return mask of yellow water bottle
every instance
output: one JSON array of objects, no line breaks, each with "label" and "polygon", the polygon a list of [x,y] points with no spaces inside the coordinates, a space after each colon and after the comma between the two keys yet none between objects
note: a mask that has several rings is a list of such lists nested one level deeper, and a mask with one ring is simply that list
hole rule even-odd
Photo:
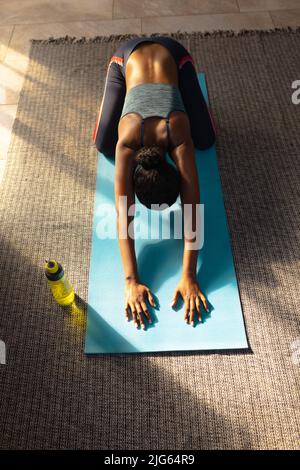
[{"label": "yellow water bottle", "polygon": [[54,259],[45,260],[45,266],[44,264],[45,272],[46,276],[51,290],[54,297],[58,304],[65,306],[70,304],[74,301],[75,293],[73,288],[70,282],[66,276],[63,268],[61,264]]}]

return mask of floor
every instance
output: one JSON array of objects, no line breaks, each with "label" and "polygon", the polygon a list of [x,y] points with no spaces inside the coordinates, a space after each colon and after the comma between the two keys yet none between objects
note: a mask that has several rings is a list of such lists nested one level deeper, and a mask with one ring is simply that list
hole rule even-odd
[{"label": "floor", "polygon": [[101,35],[135,33],[133,34],[158,32],[163,33],[182,31],[210,31],[218,29],[261,29],[286,26],[300,26],[300,0],[183,0],[123,0],[87,0],[80,2],[73,0],[22,0],[21,5],[19,0],[1,0],[0,37],[0,183],[3,175],[12,128],[16,113],[19,96],[27,66],[30,38],[38,38],[59,37],[67,35],[79,37]]}]

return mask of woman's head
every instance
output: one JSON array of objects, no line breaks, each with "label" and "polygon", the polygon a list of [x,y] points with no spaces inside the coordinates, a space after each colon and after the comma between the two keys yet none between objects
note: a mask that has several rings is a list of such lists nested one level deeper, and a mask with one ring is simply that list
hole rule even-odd
[{"label": "woman's head", "polygon": [[138,150],[135,157],[137,164],[134,174],[134,184],[135,192],[140,202],[150,209],[152,204],[160,205],[165,204],[171,206],[176,200],[179,193],[179,175],[174,166],[168,163],[162,154],[160,148],[155,145],[148,147],[143,147]]}]

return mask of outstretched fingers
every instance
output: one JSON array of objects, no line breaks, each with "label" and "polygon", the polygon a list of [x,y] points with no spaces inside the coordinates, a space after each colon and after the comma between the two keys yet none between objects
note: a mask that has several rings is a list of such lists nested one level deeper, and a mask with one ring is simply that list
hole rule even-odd
[{"label": "outstretched fingers", "polygon": [[147,294],[148,300],[150,304],[152,307],[156,307],[155,300],[150,290],[151,289],[147,289]]},{"label": "outstretched fingers", "polygon": [[208,311],[209,313],[209,308],[207,300],[205,296],[203,296],[205,295],[201,293],[200,296],[202,302],[207,313]]},{"label": "outstretched fingers", "polygon": [[137,311],[134,303],[131,302],[130,305],[131,312],[133,320],[134,323],[137,328],[138,326],[137,315]]},{"label": "outstretched fingers", "polygon": [[179,298],[180,294],[179,290],[177,288],[174,293],[171,305],[172,309],[175,306]]},{"label": "outstretched fingers", "polygon": [[209,311],[207,301],[204,295],[202,293],[201,295],[191,296],[192,297],[187,296],[185,299],[185,307],[184,318],[185,322],[192,325],[193,326],[195,326],[196,318],[198,318],[199,322],[202,322],[201,306],[201,302],[202,302],[206,311]]},{"label": "outstretched fingers", "polygon": [[152,322],[151,316],[149,312],[145,301],[142,301],[141,304],[143,311],[149,323],[153,323]]},{"label": "outstretched fingers", "polygon": [[187,323],[189,323],[189,299],[187,298],[183,299],[185,300],[184,304],[185,308],[184,313],[184,321]]},{"label": "outstretched fingers", "polygon": [[143,309],[140,303],[138,302],[136,302],[137,317],[140,323],[141,328],[144,329],[145,329],[145,325],[143,317]]},{"label": "outstretched fingers", "polygon": [[192,324],[192,326],[195,326],[195,320],[194,322],[195,312],[195,301],[194,297],[191,297],[190,300],[189,304],[190,320],[190,324]]},{"label": "outstretched fingers", "polygon": [[130,319],[130,306],[127,304],[125,307],[125,317],[128,322]]},{"label": "outstretched fingers", "polygon": [[201,300],[199,296],[197,296],[195,300],[196,309],[198,314],[198,319],[200,323],[202,321],[201,312]]}]

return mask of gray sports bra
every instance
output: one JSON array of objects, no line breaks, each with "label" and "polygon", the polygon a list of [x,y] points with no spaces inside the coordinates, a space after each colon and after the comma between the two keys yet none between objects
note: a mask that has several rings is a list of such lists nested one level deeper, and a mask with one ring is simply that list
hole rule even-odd
[{"label": "gray sports bra", "polygon": [[143,146],[144,130],[144,120],[148,117],[156,116],[166,118],[168,138],[168,145],[170,132],[169,125],[169,116],[171,112],[176,110],[186,112],[180,92],[179,88],[176,85],[159,83],[144,83],[131,88],[125,97],[125,99],[120,120],[125,114],[135,113],[140,115],[142,119],[141,124],[141,146]]}]

